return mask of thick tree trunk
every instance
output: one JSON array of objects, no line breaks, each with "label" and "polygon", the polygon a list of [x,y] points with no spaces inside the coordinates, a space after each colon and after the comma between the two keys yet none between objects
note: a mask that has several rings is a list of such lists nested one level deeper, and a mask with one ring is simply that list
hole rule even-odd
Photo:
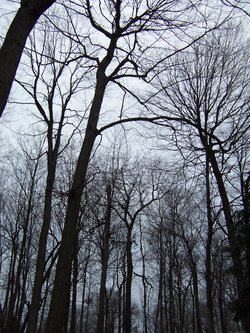
[{"label": "thick tree trunk", "polygon": [[56,0],[21,0],[21,6],[17,12],[11,24],[7,33],[3,44],[0,50],[0,117],[1,117],[8,99],[9,94],[22,54],[26,41],[31,31],[35,25],[38,19]]},{"label": "thick tree trunk", "polygon": [[68,202],[64,227],[62,235],[62,239],[57,263],[55,280],[46,328],[46,333],[62,333],[67,326],[68,311],[69,307],[71,282],[71,268],[75,242],[77,234],[77,228],[81,199],[85,183],[88,165],[93,148],[95,140],[98,134],[97,125],[106,88],[108,81],[105,72],[111,61],[112,61],[117,41],[117,36],[112,36],[106,55],[99,64],[97,72],[97,78],[95,91],[86,129],[84,139],[78,160],[71,189],[69,193]]},{"label": "thick tree trunk", "polygon": [[46,329],[46,333],[61,333],[67,325],[68,310],[69,304],[71,268],[73,254],[77,231],[77,224],[79,213],[81,198],[84,186],[89,161],[97,134],[97,124],[107,82],[105,73],[99,71],[97,78],[97,83],[94,97],[85,134],[84,140],[76,168],[72,186],[69,194],[67,211],[58,260],[54,286]]}]

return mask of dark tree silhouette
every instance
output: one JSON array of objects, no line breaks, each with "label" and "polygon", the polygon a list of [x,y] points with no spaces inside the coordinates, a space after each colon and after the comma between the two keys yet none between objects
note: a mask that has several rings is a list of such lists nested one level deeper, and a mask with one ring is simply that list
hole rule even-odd
[{"label": "dark tree silhouette", "polygon": [[8,98],[15,76],[25,45],[27,39],[31,31],[34,27],[36,23],[39,18],[56,0],[21,0],[20,7],[17,12],[9,28],[4,41],[0,50],[0,118],[7,103]]}]

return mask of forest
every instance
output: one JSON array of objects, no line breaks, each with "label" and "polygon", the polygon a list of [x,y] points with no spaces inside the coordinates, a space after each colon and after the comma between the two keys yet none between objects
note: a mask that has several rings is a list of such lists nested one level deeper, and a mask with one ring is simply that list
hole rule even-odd
[{"label": "forest", "polygon": [[0,333],[250,333],[250,50],[249,46],[250,2],[241,0],[17,0],[2,0],[0,10]]}]

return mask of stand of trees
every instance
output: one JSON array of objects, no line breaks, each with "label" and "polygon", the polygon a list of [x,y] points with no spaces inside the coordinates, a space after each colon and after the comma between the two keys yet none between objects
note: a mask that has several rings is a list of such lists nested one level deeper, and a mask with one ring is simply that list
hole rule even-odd
[{"label": "stand of trees", "polygon": [[[205,1],[98,1],[40,1],[22,1],[0,50],[0,85],[4,87],[0,96],[0,107],[3,112],[13,79],[23,93],[12,97],[18,113],[20,106],[36,120],[26,130],[25,135],[16,133],[17,143],[14,150],[1,145],[0,218],[0,331],[14,333],[24,332],[31,333],[93,332],[98,333],[188,333],[250,331],[250,242],[249,219],[249,46],[238,21],[234,22],[234,15],[240,13],[248,18],[246,5],[217,1],[214,5],[226,10],[223,16],[216,16]],[[161,151],[160,155],[139,152],[134,142],[141,136],[129,134],[131,129],[137,130]],[[112,130],[123,128],[123,133],[110,140]],[[11,38],[18,26],[22,36]],[[22,54],[20,72],[15,73]],[[27,26],[23,30],[16,20]],[[7,59],[11,49],[14,56]]]},{"label": "stand of trees", "polygon": [[[194,188],[185,189],[185,182],[180,173],[174,177],[165,172],[166,161],[122,157],[110,160],[108,156],[98,156],[90,166],[87,183],[82,197],[72,264],[70,295],[68,310],[67,332],[128,332],[207,332],[226,332],[243,329],[239,321],[235,319],[234,305],[237,299],[237,287],[229,245],[225,222],[214,186],[211,189],[211,206],[213,225],[212,239],[209,243],[205,179],[200,179],[196,184],[199,188],[199,192]],[[1,282],[2,298],[1,323],[3,332],[25,332],[30,318],[32,299],[32,291],[34,286],[40,228],[43,222],[43,202],[41,198],[43,190],[45,159],[36,160],[31,153],[22,149],[18,157],[20,169],[13,163],[8,166],[9,183],[12,188],[6,187],[1,198]],[[48,313],[63,229],[63,220],[66,213],[66,199],[60,178],[55,185],[51,223],[47,241],[45,265],[36,328],[37,332],[46,332],[45,324]],[[68,164],[75,163],[68,154],[59,168],[60,172],[69,173]],[[207,257],[208,248],[210,255],[209,266],[210,276],[208,276]],[[12,161],[16,158],[15,153],[8,160]],[[242,256],[246,252],[242,242]],[[210,308],[211,315],[207,316]],[[72,175],[66,175],[70,179]]]}]

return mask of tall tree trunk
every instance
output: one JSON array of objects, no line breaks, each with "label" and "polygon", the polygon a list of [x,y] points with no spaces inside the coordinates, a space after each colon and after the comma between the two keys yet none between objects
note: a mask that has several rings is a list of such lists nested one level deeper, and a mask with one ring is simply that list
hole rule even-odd
[{"label": "tall tree trunk", "polygon": [[213,232],[213,226],[211,206],[210,180],[210,171],[209,167],[210,165],[208,159],[206,159],[206,192],[207,214],[207,233],[206,248],[205,271],[206,288],[207,316],[207,333],[214,333],[215,329],[214,327],[213,300],[213,283],[211,267],[211,252]]},{"label": "tall tree trunk", "polygon": [[[30,262],[31,244],[31,237],[29,237],[27,249],[26,260],[25,268],[23,273],[23,277],[22,290],[20,304],[18,307],[18,314],[16,315],[18,319],[19,327],[22,327],[21,322],[25,320],[25,317],[23,320],[23,314],[27,296],[26,286],[28,279],[28,274],[30,267]],[[32,235],[32,226],[30,226],[30,229],[29,234]]]},{"label": "tall tree trunk", "polygon": [[[122,317],[123,301],[122,297],[123,293],[123,283],[121,284],[118,283],[119,275],[119,273],[118,268],[116,273],[117,275],[117,279],[118,297],[118,332],[124,333],[123,332],[123,319]],[[117,261],[117,269],[118,267],[118,259]]]},{"label": "tall tree trunk", "polygon": [[228,333],[228,329],[227,320],[225,313],[225,309],[224,296],[225,292],[223,286],[223,271],[222,273],[223,265],[223,260],[221,257],[221,264],[219,265],[218,284],[218,301],[219,313],[221,332],[224,333]]},{"label": "tall tree trunk", "polygon": [[243,266],[241,258],[240,244],[238,244],[232,215],[231,208],[227,193],[223,179],[222,174],[220,170],[212,147],[208,145],[204,145],[215,176],[222,203],[223,212],[224,214],[228,232],[228,237],[230,249],[232,257],[234,272],[237,284],[238,298],[238,303],[240,306],[238,314],[242,323],[246,333],[250,333],[250,295],[247,294],[248,287],[245,280]]},{"label": "tall tree trunk", "polygon": [[52,147],[52,130],[48,135],[48,147],[49,145],[48,154],[48,167],[46,183],[45,196],[44,206],[43,211],[43,222],[40,233],[38,247],[38,251],[36,263],[36,269],[30,309],[28,321],[27,333],[35,333],[39,311],[41,303],[41,296],[42,288],[44,280],[45,264],[46,256],[46,251],[48,236],[51,220],[52,198],[56,172],[56,167],[57,155],[59,147],[59,143],[57,149],[53,151]]},{"label": "tall tree trunk", "polygon": [[140,222],[140,251],[142,263],[142,274],[141,279],[142,277],[143,293],[143,329],[144,333],[148,333],[148,293],[147,288],[148,290],[148,285],[146,277],[146,262],[145,264],[146,258],[144,257],[146,257],[145,253],[143,251],[143,245],[142,226]]},{"label": "tall tree trunk", "polygon": [[[164,316],[163,311],[164,313],[163,304],[163,290],[167,289],[163,286],[163,276],[165,272],[165,263],[164,259],[163,242],[162,235],[163,231],[162,224],[162,220],[161,223],[159,233],[159,280],[158,301],[157,307],[156,320],[155,333],[159,332],[160,333],[164,333]],[[159,324],[158,322],[159,319]]]},{"label": "tall tree trunk", "polygon": [[[173,278],[173,258],[171,258],[173,255],[171,252],[169,260],[168,280],[169,298],[169,328],[171,333],[175,333],[175,324],[174,326],[175,320],[175,316],[174,297]],[[171,250],[172,253],[172,249],[171,248]]]},{"label": "tall tree trunk", "polygon": [[[28,196],[27,201],[27,211],[23,213],[26,215],[23,222],[22,220],[23,225],[21,245],[19,253],[19,259],[17,265],[16,272],[13,271],[13,287],[10,295],[8,311],[7,322],[5,329],[7,333],[8,329],[11,332],[18,332],[20,327],[19,326],[20,323],[18,319],[19,305],[20,307],[19,301],[21,293],[20,286],[21,288],[21,280],[22,272],[24,276],[29,272],[23,272],[25,269],[25,259],[28,260],[28,255],[27,251],[30,250],[29,246],[31,241],[28,234],[30,219],[32,213],[33,203],[33,199],[35,183],[35,179],[38,166],[38,160],[35,168],[31,176],[31,182]],[[23,279],[24,284],[23,285],[24,289],[26,283],[25,279]]]},{"label": "tall tree trunk", "polygon": [[70,329],[70,333],[75,333],[76,331],[76,323],[77,305],[77,292],[78,274],[78,242],[76,241],[75,249],[74,254],[73,265],[73,269],[72,296],[71,316]]},{"label": "tall tree trunk", "polygon": [[64,228],[62,234],[62,239],[59,254],[54,285],[46,328],[46,333],[62,333],[63,329],[67,327],[67,322],[71,281],[71,272],[72,260],[74,249],[74,243],[76,239],[79,214],[81,199],[85,183],[88,165],[93,148],[95,140],[98,134],[97,127],[98,121],[105,92],[108,83],[108,79],[105,72],[113,58],[114,52],[116,48],[117,36],[112,35],[106,55],[99,64],[96,77],[96,86],[87,124],[85,135],[75,171],[73,182],[69,195]]},{"label": "tall tree trunk", "polygon": [[44,296],[42,301],[42,305],[40,319],[38,330],[37,332],[40,333],[43,331],[43,327],[45,322],[44,317],[45,319],[46,309],[46,305],[47,297],[49,293],[49,279],[47,279],[45,285],[45,289]]},{"label": "tall tree trunk", "polygon": [[[63,122],[66,110],[67,102],[62,105],[60,120],[58,125],[55,142],[54,139],[55,134],[54,131],[53,108],[53,93],[48,100],[48,106],[50,117],[49,121],[44,119],[47,126],[47,142],[48,146],[47,159],[47,173],[43,214],[43,221],[39,238],[37,259],[36,264],[36,269],[33,289],[32,292],[32,297],[28,322],[27,333],[35,333],[41,302],[42,287],[44,282],[44,275],[46,263],[46,250],[49,230],[51,222],[53,192],[56,174],[57,162],[61,142],[61,138],[63,127]],[[44,117],[45,111],[42,112],[38,107],[39,112],[42,113],[43,119]]]},{"label": "tall tree trunk", "polygon": [[203,332],[202,327],[201,316],[200,311],[199,292],[198,277],[197,268],[197,264],[195,258],[193,254],[193,248],[189,243],[187,239],[184,239],[184,240],[186,244],[187,250],[189,256],[191,275],[192,273],[193,286],[194,306],[194,312],[197,330],[197,333],[201,333]]},{"label": "tall tree trunk", "polygon": [[111,185],[108,185],[106,190],[107,196],[107,204],[105,216],[105,222],[103,240],[102,253],[101,258],[102,268],[100,285],[99,296],[98,308],[97,321],[96,333],[103,333],[104,331],[105,308],[106,288],[107,275],[109,256],[109,243],[110,233],[111,211],[112,207],[111,190]]},{"label": "tall tree trunk", "polygon": [[69,304],[71,268],[73,254],[77,231],[77,225],[79,214],[81,198],[85,184],[86,175],[89,161],[94,145],[95,140],[98,134],[97,125],[104,95],[108,80],[105,74],[106,69],[112,59],[114,50],[116,45],[116,38],[115,41],[111,40],[111,44],[107,52],[107,55],[99,65],[97,73],[97,80],[95,92],[90,112],[84,139],[73,179],[73,183],[69,194],[65,222],[59,254],[54,285],[46,329],[46,333],[61,333],[67,325],[68,310]]},{"label": "tall tree trunk", "polygon": [[193,265],[192,269],[193,285],[194,296],[195,306],[196,321],[197,327],[197,333],[202,333],[202,325],[200,312],[199,295],[198,280],[196,264],[194,262]]},{"label": "tall tree trunk", "polygon": [[127,270],[126,281],[126,285],[125,289],[126,291],[125,298],[125,303],[124,324],[124,333],[131,333],[132,314],[131,311],[131,296],[132,280],[133,270],[132,249],[132,227],[128,225],[128,231],[126,243],[126,260],[127,258],[126,266]]},{"label": "tall tree trunk", "polygon": [[[87,270],[89,263],[90,251],[88,254],[84,268],[83,274],[82,285],[83,285],[82,288],[83,288],[82,291],[81,310],[80,319],[80,326],[79,333],[83,333],[83,325],[84,313],[85,305],[84,307],[85,300],[86,286],[87,274]],[[90,243],[89,245],[89,251],[90,249]]]},{"label": "tall tree trunk", "polygon": [[38,19],[56,0],[21,0],[21,6],[17,12],[10,26],[6,35],[0,51],[0,117],[1,117],[8,99],[12,84],[14,80],[17,68],[21,58],[23,50],[25,46],[26,41],[31,31],[35,25]]},{"label": "tall tree trunk", "polygon": [[[13,303],[13,297],[12,297],[14,290],[15,269],[17,260],[18,244],[18,232],[19,231],[15,230],[15,235],[12,240],[11,255],[9,267],[8,277],[4,303],[3,310],[3,325],[6,331],[9,324],[9,319],[7,318],[10,318],[9,314],[11,311],[12,306],[11,303]],[[11,318],[11,321],[13,321],[13,318]]]}]

